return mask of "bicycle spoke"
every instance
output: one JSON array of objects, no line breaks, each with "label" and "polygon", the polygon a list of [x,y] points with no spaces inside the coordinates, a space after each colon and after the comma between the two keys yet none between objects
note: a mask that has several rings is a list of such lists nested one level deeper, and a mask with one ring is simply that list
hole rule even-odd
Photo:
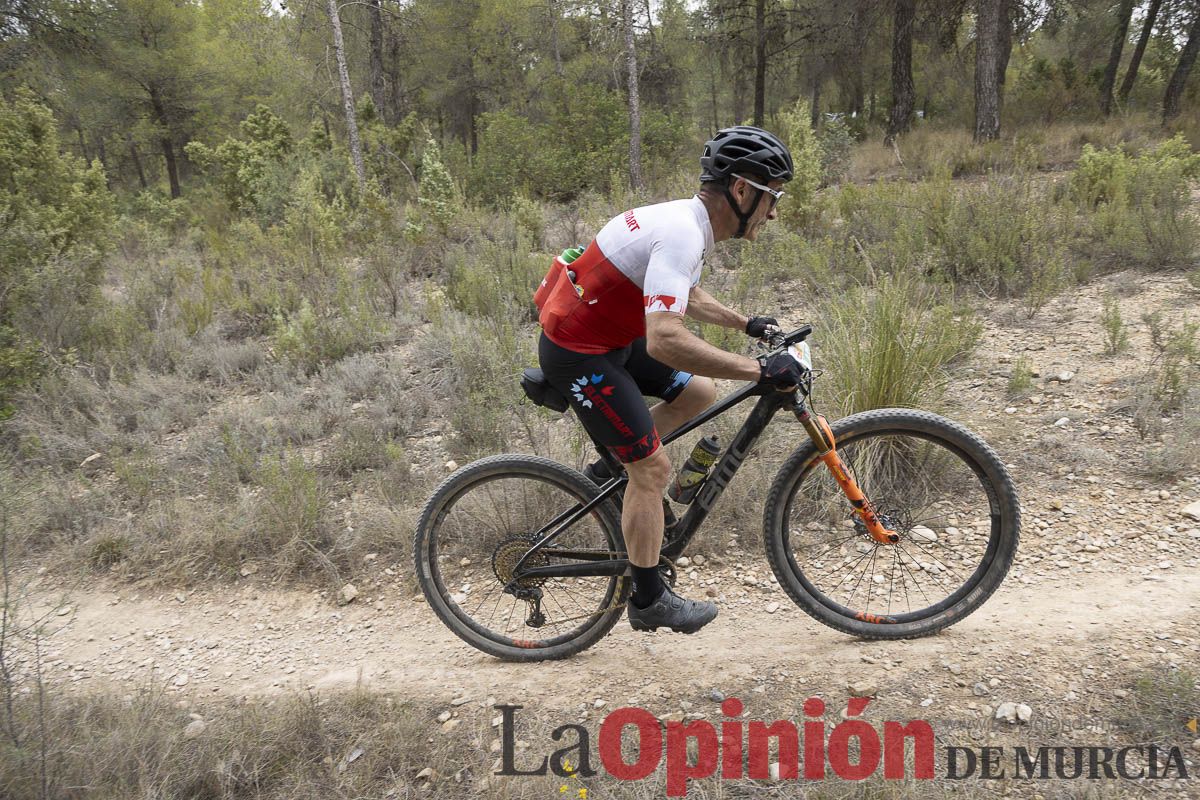
[{"label": "bicycle spoke", "polygon": [[[513,571],[523,558],[528,567],[588,562],[531,549],[535,543],[533,534],[548,522],[587,498],[535,474],[514,473],[481,479],[451,497],[434,519],[431,536],[436,573],[434,579],[456,616],[463,620],[475,634],[504,645],[533,633],[539,641],[567,641],[589,628],[604,611],[612,609],[619,576],[521,577]],[[594,512],[583,517],[564,530],[554,545],[561,549],[603,553],[613,553],[615,542],[610,540],[600,513]],[[535,596],[540,594],[540,608],[545,621],[535,629],[528,624]]]},{"label": "bicycle spoke", "polygon": [[[839,444],[839,454],[848,471],[886,523],[901,535],[901,541],[893,545],[876,543],[856,519],[840,487],[820,463],[811,464],[787,505],[792,516],[784,521],[787,530],[799,532],[788,537],[794,563],[807,578],[814,593],[856,613],[912,614],[935,605],[964,585],[986,552],[988,537],[978,535],[970,521],[987,515],[988,499],[975,472],[956,453],[937,442],[904,433],[868,434]],[[855,529],[847,535],[836,529],[848,519],[855,521]],[[917,525],[938,533],[928,537],[911,533]],[[893,547],[891,555],[880,553],[879,547]]]}]

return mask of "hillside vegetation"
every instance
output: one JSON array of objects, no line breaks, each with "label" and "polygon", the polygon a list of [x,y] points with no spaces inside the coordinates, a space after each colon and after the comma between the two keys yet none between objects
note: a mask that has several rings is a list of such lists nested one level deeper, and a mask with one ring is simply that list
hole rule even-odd
[{"label": "hillside vegetation", "polygon": [[[415,588],[408,555],[419,505],[457,464],[502,451],[541,453],[578,467],[593,457],[575,421],[529,405],[516,378],[537,360],[533,289],[562,248],[587,242],[614,213],[696,191],[700,147],[717,126],[751,121],[781,133],[797,158],[797,176],[760,241],[723,243],[706,260],[704,286],[729,307],[813,324],[819,409],[832,416],[891,405],[924,407],[988,426],[996,444],[1033,475],[1060,477],[1095,454],[1059,430],[1041,440],[994,422],[1043,402],[1048,377],[1030,360],[1071,314],[1050,312],[1086,294],[1079,338],[1121,373],[1087,401],[1136,438],[1122,444],[1121,479],[1170,492],[1200,470],[1200,212],[1200,90],[1190,68],[1200,43],[1200,6],[1190,0],[1138,3],[1081,2],[758,3],[736,2],[375,2],[346,4],[331,20],[324,5],[137,1],[68,3],[0,3],[0,565],[4,566],[0,661],[0,766],[11,767],[13,797],[56,797],[91,780],[117,797],[133,793],[145,763],[163,767],[155,796],[357,796],[389,785],[427,793],[434,782],[410,775],[429,763],[458,782],[481,777],[452,770],[445,743],[392,753],[397,741],[426,739],[394,719],[398,707],[431,717],[429,706],[358,692],[325,705],[295,699],[241,719],[236,734],[180,738],[185,713],[151,692],[123,702],[105,695],[43,709],[42,624],[22,602],[25,586],[112,585],[146,592],[305,591],[329,600],[353,580],[408,598]],[[747,508],[759,513],[771,464],[748,463],[696,546],[739,564]],[[975,84],[982,12],[995,6],[1002,45],[995,126],[980,128]],[[1004,394],[972,407],[978,373],[1003,363]],[[342,778],[337,759],[364,735],[375,747],[364,770]],[[696,325],[708,342],[747,352],[741,333]],[[47,779],[47,741],[75,754]],[[774,455],[792,447],[789,431],[773,431],[761,448]],[[223,766],[196,773],[188,761],[196,753]],[[1144,306],[1138,293],[1148,285],[1169,287]],[[97,779],[91,763],[113,761],[111,775]],[[908,46],[909,70],[888,58]]]}]

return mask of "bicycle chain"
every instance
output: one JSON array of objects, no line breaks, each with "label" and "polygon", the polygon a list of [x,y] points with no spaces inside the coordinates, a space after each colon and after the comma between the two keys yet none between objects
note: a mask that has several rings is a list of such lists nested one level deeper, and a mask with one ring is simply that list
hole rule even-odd
[{"label": "bicycle chain", "polygon": [[[567,623],[578,620],[591,618],[599,614],[604,614],[614,610],[623,609],[628,605],[628,601],[618,603],[613,603],[608,606],[589,613],[567,618],[555,620],[555,624]],[[668,566],[674,574],[675,568],[674,562],[670,561],[666,556],[661,556],[660,561],[660,569],[664,566]],[[669,584],[673,588],[674,583],[673,581]],[[595,551],[598,552],[609,552],[607,551]]]}]

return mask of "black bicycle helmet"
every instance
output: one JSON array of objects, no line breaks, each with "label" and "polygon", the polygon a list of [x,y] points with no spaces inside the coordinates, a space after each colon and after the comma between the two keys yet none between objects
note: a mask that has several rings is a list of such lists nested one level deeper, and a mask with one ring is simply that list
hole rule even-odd
[{"label": "black bicycle helmet", "polygon": [[792,157],[786,145],[775,135],[763,129],[751,126],[736,126],[718,131],[714,137],[706,143],[700,162],[702,167],[701,182],[720,181],[735,173],[744,172],[765,177],[769,180],[790,181],[794,174]]},{"label": "black bicycle helmet", "polygon": [[753,176],[773,180],[790,181],[794,174],[793,161],[786,145],[775,135],[763,129],[751,126],[736,126],[720,130],[706,145],[700,161],[702,169],[701,182],[724,182],[724,194],[740,224],[733,238],[741,238],[745,233],[749,222],[762,200],[763,192],[758,190],[749,212],[743,212],[730,191],[727,179],[733,175]]}]

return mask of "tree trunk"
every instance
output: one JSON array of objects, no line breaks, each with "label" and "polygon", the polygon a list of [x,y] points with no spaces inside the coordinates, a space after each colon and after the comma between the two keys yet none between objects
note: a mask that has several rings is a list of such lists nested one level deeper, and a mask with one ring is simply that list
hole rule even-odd
[{"label": "tree trunk", "polygon": [[167,172],[171,197],[176,198],[182,196],[176,159],[165,110],[158,86],[152,85],[149,90],[153,115],[156,122],[161,128],[163,135],[160,140]]},{"label": "tree trunk", "polygon": [[718,110],[717,85],[717,70],[716,59],[709,59],[710,83],[710,93],[712,120],[712,129],[714,132],[720,129]]},{"label": "tree trunk", "polygon": [[818,73],[813,76],[811,94],[810,125],[814,130],[818,129],[820,121],[820,101],[821,75]]},{"label": "tree trunk", "polygon": [[1169,83],[1164,97],[1163,110],[1163,120],[1164,124],[1177,115],[1180,110],[1180,102],[1192,67],[1196,59],[1197,53],[1200,48],[1200,8],[1196,13],[1185,44],[1181,52],[1179,60]]},{"label": "tree trunk", "polygon": [[478,150],[478,129],[477,122],[478,100],[472,77],[472,84],[469,95],[468,102],[468,143],[471,155],[476,155]]},{"label": "tree trunk", "polygon": [[390,106],[394,115],[393,122],[399,121],[403,116],[403,95],[401,77],[401,42],[398,36],[393,32],[389,37],[388,44],[388,52],[391,68],[389,86],[389,94]]},{"label": "tree trunk", "polygon": [[105,182],[107,187],[111,190],[113,183],[113,171],[110,169],[107,156],[105,143],[103,135],[97,135],[95,138],[97,156],[105,173]]},{"label": "tree trunk", "polygon": [[383,62],[383,49],[384,27],[380,0],[369,0],[368,6],[370,18],[369,66],[370,94],[378,116],[387,123],[394,121],[394,116],[389,113],[386,102],[386,89]]},{"label": "tree trunk", "polygon": [[1111,112],[1114,87],[1123,49],[1127,37],[1129,23],[1132,15],[1134,0],[1121,0],[1118,12],[1112,45],[1108,61],[1103,76],[1100,88],[1100,103],[1102,114],[1107,117]]},{"label": "tree trunk", "polygon": [[555,72],[558,77],[562,77],[564,73],[559,36],[560,14],[558,6],[558,0],[548,0],[549,9],[551,20],[551,37],[553,54],[555,65]]},{"label": "tree trunk", "polygon": [[162,138],[161,143],[168,176],[171,198],[179,198],[181,195],[181,190],[176,159],[171,138],[168,134]]},{"label": "tree trunk", "polygon": [[765,10],[766,0],[755,0],[755,75],[753,125],[763,127],[765,112],[766,39]]},{"label": "tree trunk", "polygon": [[359,191],[364,190],[366,182],[365,169],[359,136],[354,100],[346,63],[343,37],[339,14],[336,0],[327,0],[327,9],[333,31],[335,56],[348,131],[349,146]]},{"label": "tree trunk", "polygon": [[1015,0],[999,0],[999,26],[998,30],[999,52],[996,67],[996,81],[999,88],[999,103],[1002,108],[1007,69],[1013,46],[1012,37],[1014,21]]},{"label": "tree trunk", "polygon": [[916,0],[896,0],[893,30],[892,73],[892,102],[885,142],[891,144],[899,133],[906,131],[910,128],[915,100],[915,90],[912,74],[912,32],[915,15]]},{"label": "tree trunk", "polygon": [[739,55],[734,53],[735,66],[733,80],[733,116],[735,125],[742,125],[745,118],[745,109],[746,91],[745,70],[741,68]]},{"label": "tree trunk", "polygon": [[135,141],[129,135],[128,141],[132,163],[133,163],[142,190],[146,190],[148,186],[147,182]]},{"label": "tree trunk", "polygon": [[864,74],[865,52],[870,32],[870,16],[872,3],[867,0],[855,0],[851,18],[851,32],[854,52],[850,59],[850,73],[852,104],[852,112],[855,117],[861,117],[865,110],[865,78]]},{"label": "tree trunk", "polygon": [[633,25],[632,0],[621,0],[621,11],[624,30],[625,51],[628,76],[628,96],[630,131],[630,177],[632,186],[639,189],[643,186],[641,170],[641,128],[638,69]]},{"label": "tree trunk", "polygon": [[976,0],[976,54],[975,77],[975,115],[974,140],[978,142],[990,141],[998,138],[1000,129],[1000,92],[998,68],[1001,54],[1000,22],[1003,0]]},{"label": "tree trunk", "polygon": [[90,163],[91,159],[90,159],[85,136],[82,127],[76,127],[81,156],[84,162]]},{"label": "tree trunk", "polygon": [[1120,102],[1125,104],[1135,81],[1145,49],[1152,34],[1158,13],[1163,0],[1151,0],[1141,34],[1133,52],[1128,68],[1118,94]]}]

